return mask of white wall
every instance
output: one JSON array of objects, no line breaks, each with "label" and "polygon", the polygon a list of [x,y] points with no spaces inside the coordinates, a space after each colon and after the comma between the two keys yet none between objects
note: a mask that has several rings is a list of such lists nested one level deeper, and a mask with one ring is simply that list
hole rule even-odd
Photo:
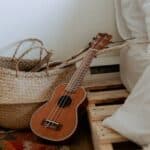
[{"label": "white wall", "polygon": [[0,48],[14,41],[29,37],[37,37],[43,40],[48,47],[54,49],[55,58],[65,58],[70,55],[72,55],[75,51],[85,47],[89,40],[98,32],[109,32],[114,35],[114,39],[118,39],[118,34],[116,33],[116,29],[114,15],[114,11],[113,0],[6,0],[2,1],[0,1]]}]

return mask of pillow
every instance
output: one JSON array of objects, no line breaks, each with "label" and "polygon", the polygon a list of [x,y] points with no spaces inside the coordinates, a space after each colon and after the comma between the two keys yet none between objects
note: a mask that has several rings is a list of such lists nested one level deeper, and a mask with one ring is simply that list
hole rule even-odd
[{"label": "pillow", "polygon": [[[150,64],[150,59],[147,49],[148,51],[148,44],[136,44],[139,42],[144,42],[148,40],[147,25],[145,19],[145,14],[144,7],[145,1],[143,0],[115,0],[116,14],[116,19],[118,30],[122,38],[125,39],[135,37],[136,39],[129,42],[128,41],[128,46],[123,48],[120,53],[120,69],[121,79],[124,84],[128,90],[129,91],[131,92],[139,78],[142,74],[146,66]],[[149,12],[148,8],[147,9]]]},{"label": "pillow", "polygon": [[150,144],[150,116],[149,118],[150,112],[150,90],[149,92],[150,86],[150,82],[146,82],[149,81],[150,73],[150,66],[148,66],[139,80],[136,85],[132,92],[127,99],[124,105],[120,107],[118,111],[114,113],[115,114],[111,117],[107,118],[103,121],[103,125],[104,125],[111,128],[115,130],[126,137],[133,141],[142,146]]},{"label": "pillow", "polygon": [[[143,11],[145,15],[145,20],[148,37],[149,42],[150,40],[150,1],[148,0],[141,0],[143,5],[142,4],[143,8],[142,6],[143,10]],[[150,51],[150,47],[148,44],[148,53]]]},{"label": "pillow", "polygon": [[145,37],[147,34],[146,28],[145,25],[144,11],[143,13],[140,3],[141,5],[141,1],[139,0],[121,0],[121,3],[122,13],[128,27],[131,32],[133,38],[134,37],[138,38]]}]

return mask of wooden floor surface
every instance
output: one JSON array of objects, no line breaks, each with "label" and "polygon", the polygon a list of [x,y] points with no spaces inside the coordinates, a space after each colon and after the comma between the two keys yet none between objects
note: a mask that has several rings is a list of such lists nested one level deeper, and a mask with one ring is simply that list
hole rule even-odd
[{"label": "wooden floor surface", "polygon": [[86,110],[84,110],[84,112],[80,115],[78,116],[80,116],[79,120],[78,127],[75,133],[72,137],[65,141],[60,143],[55,143],[48,141],[47,141],[40,139],[41,140],[44,142],[48,142],[46,143],[49,144],[56,145],[57,146],[59,150],[94,150],[91,137],[90,129],[87,116]]},{"label": "wooden floor surface", "polygon": [[93,148],[91,136],[90,131],[88,120],[86,114],[83,114],[80,119],[79,122],[79,126],[75,134],[72,138],[70,143],[69,144],[70,150],[94,150]]}]

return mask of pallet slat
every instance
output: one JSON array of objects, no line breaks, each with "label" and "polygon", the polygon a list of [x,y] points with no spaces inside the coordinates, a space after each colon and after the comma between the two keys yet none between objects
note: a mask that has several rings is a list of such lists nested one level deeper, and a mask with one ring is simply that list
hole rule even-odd
[{"label": "pallet slat", "polygon": [[100,143],[104,143],[102,144],[107,143],[117,143],[127,141],[129,140],[127,139],[119,134],[120,133],[115,132],[115,131],[105,127],[102,125],[102,122],[97,122],[96,125],[98,127],[96,127],[98,134],[99,132],[99,137]]},{"label": "pallet slat", "polygon": [[123,102],[126,97],[127,99],[128,93],[125,89],[121,89],[121,90],[104,91],[92,92],[88,92],[88,95],[87,96],[89,104],[93,104],[91,103],[98,104],[107,103],[117,101],[121,101]]},{"label": "pallet slat", "polygon": [[102,122],[105,118],[110,116],[123,104],[125,99],[129,96],[127,91],[122,84],[120,78],[120,74],[118,73],[106,73],[104,74],[88,75],[85,80],[83,84],[88,92],[87,96],[88,104],[87,110],[88,112],[88,116],[91,128],[92,137],[95,150],[114,150],[113,145],[113,143],[117,143],[124,142],[128,141],[128,139],[120,135],[120,134],[113,130],[103,126]]},{"label": "pallet slat", "polygon": [[121,105],[109,105],[107,106],[98,106],[96,107],[90,106],[86,109],[88,109],[88,114],[90,121],[97,121],[102,120],[107,117],[112,115],[118,108],[120,108]]},{"label": "pallet slat", "polygon": [[106,80],[104,81],[109,80],[115,79],[120,80],[120,73],[118,72],[114,72],[116,73],[109,73],[95,74],[91,74],[89,73],[85,76],[84,83],[93,81],[96,82],[94,81],[99,81],[100,82]]},{"label": "pallet slat", "polygon": [[[93,132],[92,133],[94,137],[95,140],[98,141],[99,141],[99,145],[109,143],[117,143],[127,141],[127,139],[119,134],[113,130],[110,129],[103,126],[101,120],[103,120],[107,116],[111,116],[115,111],[117,109],[121,106],[119,105],[115,105],[111,106],[101,106],[97,109],[99,112],[100,113],[96,112],[96,116],[95,113],[93,111],[89,111],[89,112],[91,116],[89,116],[90,120],[90,122],[91,128]],[[92,109],[91,107],[90,109]],[[94,111],[96,111],[95,109]]]},{"label": "pallet slat", "polygon": [[112,144],[101,144],[100,146],[100,150],[113,150],[113,148]]},{"label": "pallet slat", "polygon": [[128,139],[127,139],[116,132],[108,128],[106,128],[101,124],[103,123],[99,121],[99,123],[97,120],[95,123],[94,121],[91,125],[92,135],[92,137],[94,141],[94,143],[96,143],[95,147],[97,147],[99,145],[110,144],[122,142],[128,141]]},{"label": "pallet slat", "polygon": [[119,75],[119,73],[104,73],[106,74],[101,74],[89,75],[89,74],[86,76],[82,85],[84,86],[86,90],[93,90],[100,89],[98,90],[106,89],[114,87],[114,88],[119,87],[123,86],[122,85]]}]

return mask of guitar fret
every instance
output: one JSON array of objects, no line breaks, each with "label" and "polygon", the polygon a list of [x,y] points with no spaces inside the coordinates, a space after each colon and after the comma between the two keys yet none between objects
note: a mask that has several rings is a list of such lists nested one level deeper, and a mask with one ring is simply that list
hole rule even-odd
[{"label": "guitar fret", "polygon": [[92,49],[90,50],[89,50],[83,61],[80,66],[74,74],[71,80],[68,84],[66,88],[67,91],[72,92],[76,90],[81,83],[85,75],[88,70],[90,64],[97,51],[98,50]]}]

